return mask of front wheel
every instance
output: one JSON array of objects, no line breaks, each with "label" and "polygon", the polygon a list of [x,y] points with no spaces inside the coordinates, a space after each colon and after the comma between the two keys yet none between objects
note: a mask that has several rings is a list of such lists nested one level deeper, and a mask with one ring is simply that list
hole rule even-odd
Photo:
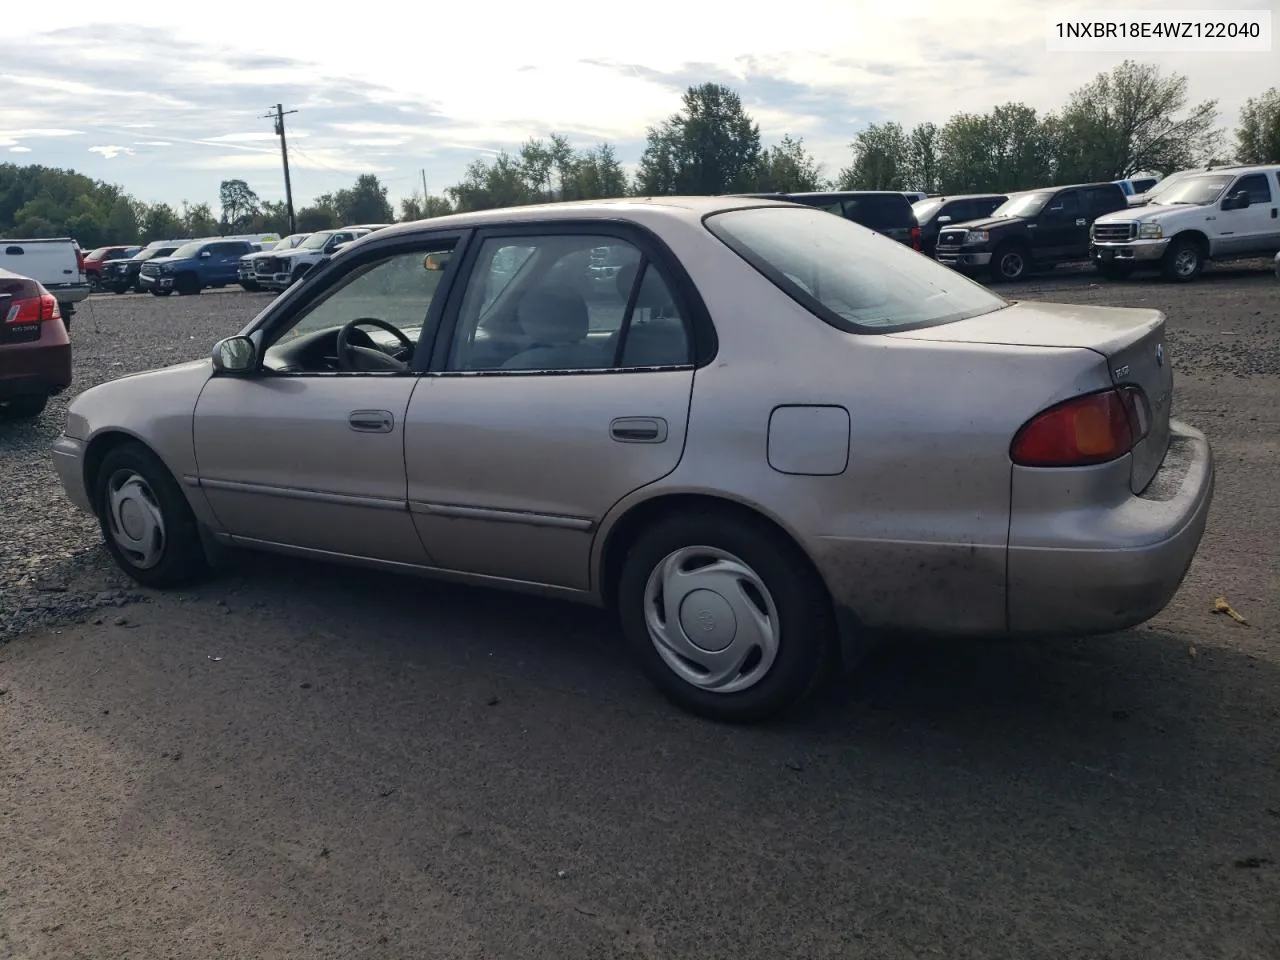
[{"label": "front wheel", "polygon": [[251,281],[242,281],[238,284],[242,287],[242,289],[248,292],[260,292],[262,288],[258,283]]},{"label": "front wheel", "polygon": [[677,514],[645,530],[628,550],[617,585],[618,612],[624,636],[648,677],[671,702],[695,714],[723,722],[748,723],[772,718],[798,703],[817,683],[836,644],[834,621],[825,589],[801,552],[788,540],[759,523],[716,512]]},{"label": "front wheel", "polygon": [[153,288],[151,292],[153,296],[162,297],[167,297],[171,295],[172,291],[167,289],[162,290]]},{"label": "front wheel", "polygon": [[991,261],[991,272],[993,280],[1010,282],[1023,279],[1031,268],[1031,262],[1029,254],[1025,247],[1017,244],[1007,244],[996,250]]},{"label": "front wheel", "polygon": [[301,281],[310,269],[306,266],[300,266],[291,274],[291,284],[295,284]]},{"label": "front wheel", "polygon": [[1161,271],[1165,279],[1178,282],[1188,282],[1195,279],[1203,269],[1205,257],[1201,245],[1194,240],[1182,239],[1174,242],[1166,252],[1161,264]]},{"label": "front wheel", "polygon": [[1111,263],[1109,264],[1099,264],[1096,269],[1104,278],[1114,281],[1121,281],[1126,279],[1131,275],[1132,267],[1127,264],[1119,264]]},{"label": "front wheel", "polygon": [[110,450],[104,457],[96,478],[95,501],[100,525],[106,545],[119,567],[132,578],[145,586],[158,588],[178,586],[196,579],[208,569],[196,520],[178,484],[158,457],[141,443],[127,442]]}]

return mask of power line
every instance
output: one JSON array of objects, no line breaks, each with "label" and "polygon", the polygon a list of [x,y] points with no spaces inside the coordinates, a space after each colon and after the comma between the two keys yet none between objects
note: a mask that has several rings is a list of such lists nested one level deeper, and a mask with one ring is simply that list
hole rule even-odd
[{"label": "power line", "polygon": [[263,116],[274,120],[275,132],[280,138],[285,184],[287,209],[290,235],[296,233],[296,222],[291,187],[291,183],[284,118],[285,114],[296,114],[297,110],[284,111],[282,104],[277,104],[274,111]]}]

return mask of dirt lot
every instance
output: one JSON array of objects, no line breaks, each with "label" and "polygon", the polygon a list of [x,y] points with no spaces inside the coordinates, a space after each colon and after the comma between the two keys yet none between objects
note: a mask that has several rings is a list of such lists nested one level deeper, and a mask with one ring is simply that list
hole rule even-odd
[{"label": "dirt lot", "polygon": [[[1171,316],[1170,352],[1179,374],[1174,414],[1208,431],[1220,464],[1215,507],[1201,552],[1174,604],[1147,626],[1117,636],[1040,644],[903,642],[877,656],[844,688],[783,725],[749,730],[715,727],[674,712],[631,669],[607,619],[578,608],[272,558],[255,559],[191,594],[138,592],[109,568],[93,525],[63,501],[47,455],[66,407],[60,400],[36,426],[0,425],[0,630],[13,639],[0,647],[0,958],[638,957],[1101,958],[1280,958],[1280,480],[1280,284],[1266,271],[1213,270],[1188,288],[1143,282],[1094,286],[1091,276],[1059,273],[1005,294],[1030,299],[1161,307]],[[194,298],[94,297],[75,320],[77,390],[124,373],[201,355],[269,301],[228,292]],[[1226,597],[1250,625],[1210,612],[1215,597]]]}]

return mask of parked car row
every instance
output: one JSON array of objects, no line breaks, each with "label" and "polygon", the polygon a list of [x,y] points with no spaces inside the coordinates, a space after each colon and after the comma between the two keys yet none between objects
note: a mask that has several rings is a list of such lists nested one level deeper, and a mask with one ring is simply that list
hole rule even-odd
[{"label": "parked car row", "polygon": [[305,234],[296,234],[285,238],[269,250],[251,253],[240,257],[237,268],[237,278],[241,287],[250,291],[268,290],[281,291],[298,281],[316,266],[351,242],[389,225],[385,224],[363,224]]}]

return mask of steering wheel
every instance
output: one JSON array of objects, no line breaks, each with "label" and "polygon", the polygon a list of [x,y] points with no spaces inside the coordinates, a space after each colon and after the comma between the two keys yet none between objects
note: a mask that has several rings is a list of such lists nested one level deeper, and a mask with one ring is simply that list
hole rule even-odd
[{"label": "steering wheel", "polygon": [[362,346],[350,343],[351,335],[359,326],[372,326],[391,334],[408,350],[412,351],[415,345],[403,332],[388,322],[374,317],[360,317],[352,320],[343,325],[337,336],[336,354],[339,367],[345,371],[408,371],[409,365],[377,348],[371,337],[361,331],[361,336],[370,345]]}]

